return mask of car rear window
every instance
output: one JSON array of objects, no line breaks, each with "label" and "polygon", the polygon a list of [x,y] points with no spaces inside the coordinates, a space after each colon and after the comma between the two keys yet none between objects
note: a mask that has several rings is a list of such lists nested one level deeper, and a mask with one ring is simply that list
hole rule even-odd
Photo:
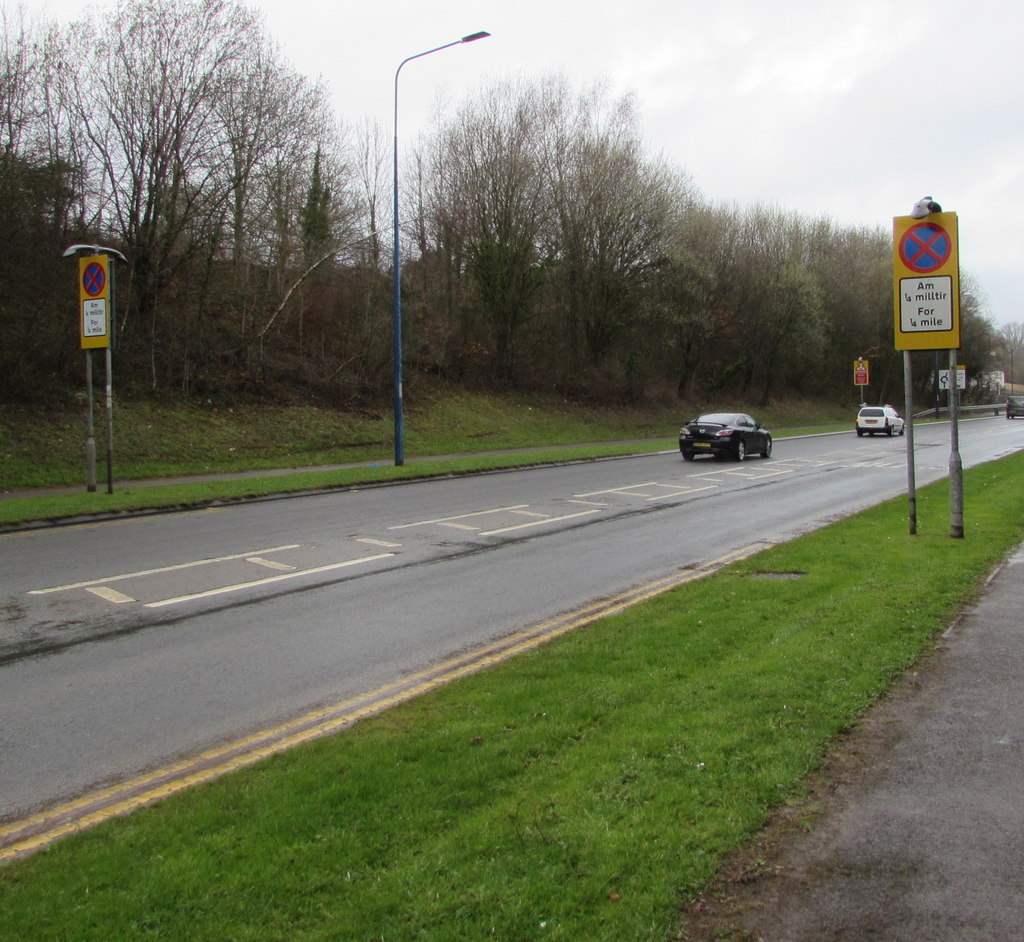
[{"label": "car rear window", "polygon": [[880,408],[865,408],[860,411],[860,416],[868,416],[872,417],[879,416],[884,416],[884,411]]},{"label": "car rear window", "polygon": [[699,416],[696,422],[700,423],[728,425],[736,418],[736,414],[731,414],[713,413]]}]

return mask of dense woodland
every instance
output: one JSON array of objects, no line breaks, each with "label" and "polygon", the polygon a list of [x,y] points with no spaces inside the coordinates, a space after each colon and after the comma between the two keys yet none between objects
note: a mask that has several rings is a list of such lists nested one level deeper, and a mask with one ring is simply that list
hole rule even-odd
[{"label": "dense woodland", "polygon": [[[182,394],[215,399],[267,396],[350,407],[387,397],[391,381],[391,128],[334,113],[326,89],[283,58],[259,15],[235,0],[125,0],[115,16],[60,26],[15,7],[4,7],[0,49],[0,269],[0,402],[60,402],[82,385],[76,261],[61,256],[74,243],[111,245],[128,259],[118,272],[115,365],[120,395]],[[848,227],[776,208],[711,205],[686,174],[646,148],[634,103],[554,76],[495,85],[440,116],[431,132],[402,151],[402,296],[407,384],[427,373],[475,386],[540,389],[588,399],[739,397],[753,403],[788,396],[850,398],[854,357],[871,357],[873,394],[896,401],[902,396],[902,355],[892,350],[891,231]],[[963,278],[961,360],[972,378],[983,377],[1024,341],[1018,324],[997,332],[986,314],[981,288]],[[922,399],[930,395],[931,354],[919,354]]]}]

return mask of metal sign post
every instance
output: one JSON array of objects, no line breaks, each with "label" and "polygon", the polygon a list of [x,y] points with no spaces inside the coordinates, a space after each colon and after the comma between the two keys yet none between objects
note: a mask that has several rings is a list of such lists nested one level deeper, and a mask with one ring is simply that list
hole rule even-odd
[{"label": "metal sign post", "polygon": [[109,351],[110,341],[109,306],[110,290],[108,272],[109,267],[107,255],[92,254],[79,256],[79,298],[81,306],[80,339],[86,358],[87,394],[87,439],[86,444],[87,492],[96,492],[96,449],[94,435],[94,408],[92,351],[103,347]]},{"label": "metal sign post", "polygon": [[861,403],[867,402],[864,396],[866,388],[869,384],[869,379],[870,375],[869,368],[869,361],[863,357],[854,361],[854,385],[861,390]]},{"label": "metal sign post", "polygon": [[[906,412],[908,425],[907,444],[908,477],[911,511],[911,534],[916,533],[916,496],[914,488],[912,413],[909,350],[948,350],[951,366],[955,366],[957,349],[960,344],[960,300],[958,242],[958,221],[955,213],[943,211],[927,197],[914,208],[926,207],[911,216],[893,217],[895,349],[904,351]],[[950,537],[963,538],[963,485],[962,462],[959,452],[957,394],[950,390],[951,449],[949,464],[951,524]]]},{"label": "metal sign post", "polygon": [[94,407],[93,386],[92,353],[94,349],[105,349],[106,380],[105,385],[107,492],[113,494],[113,469],[112,349],[114,336],[114,266],[110,264],[111,258],[127,261],[121,252],[104,246],[72,245],[63,253],[64,257],[79,255],[80,344],[86,355],[87,399],[87,439],[86,443],[87,491],[94,492],[96,488],[93,412]]},{"label": "metal sign post", "polygon": [[914,459],[914,429],[912,397],[913,393],[912,372],[912,365],[910,351],[903,351],[904,362],[905,442],[907,458],[908,500],[908,511],[909,535],[917,535],[916,478],[916,471]]}]

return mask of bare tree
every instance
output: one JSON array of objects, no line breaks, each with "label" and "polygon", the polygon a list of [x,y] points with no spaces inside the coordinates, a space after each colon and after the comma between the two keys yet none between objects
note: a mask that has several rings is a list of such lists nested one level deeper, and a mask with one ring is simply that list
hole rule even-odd
[{"label": "bare tree", "polygon": [[1024,375],[1024,322],[1014,322],[1000,327],[999,336],[1002,349],[1004,369],[1007,387],[1016,392],[1020,377]]},{"label": "bare tree", "polygon": [[476,304],[488,324],[495,376],[502,384],[512,381],[516,370],[516,343],[521,327],[535,315],[535,304],[544,279],[543,234],[550,211],[545,195],[541,148],[546,116],[542,96],[528,84],[509,83],[491,88],[476,101],[463,107],[440,139],[434,165],[436,192],[434,203],[440,226],[458,228],[464,233],[466,274],[472,282]]},{"label": "bare tree", "polygon": [[138,315],[148,337],[152,385],[157,385],[158,317],[162,292],[204,243],[212,238],[228,194],[215,184],[222,171],[221,125],[216,112],[233,64],[243,56],[246,42],[257,27],[252,14],[240,6],[230,6],[217,0],[194,0],[173,6],[153,0],[124,2],[98,33],[95,24],[79,33],[79,41],[92,47],[89,65],[78,77],[75,119],[86,129],[111,212],[110,227],[124,246],[132,262],[131,296],[122,313]]},{"label": "bare tree", "polygon": [[648,160],[644,155],[635,106],[629,97],[609,103],[599,86],[575,97],[563,83],[549,83],[549,100],[558,113],[549,136],[546,166],[555,218],[551,232],[553,265],[567,317],[571,349],[577,350],[576,333],[581,332],[592,364],[600,364],[634,327],[642,325],[672,216],[686,200],[684,178],[661,163]]},{"label": "bare tree", "polygon": [[23,10],[0,7],[0,174],[0,229],[3,233],[5,249],[0,258],[0,327],[5,341],[0,348],[0,397],[22,400],[43,398],[55,389],[54,378],[68,372],[76,323],[71,305],[72,281],[61,254],[74,225],[78,169],[52,147],[48,135],[48,83],[59,67],[60,51],[54,31]]},{"label": "bare tree", "polygon": [[353,182],[357,204],[363,215],[362,225],[367,235],[358,255],[362,262],[376,270],[382,270],[382,241],[380,235],[386,228],[387,209],[390,192],[390,151],[386,131],[378,120],[363,119],[354,129],[353,154]]}]

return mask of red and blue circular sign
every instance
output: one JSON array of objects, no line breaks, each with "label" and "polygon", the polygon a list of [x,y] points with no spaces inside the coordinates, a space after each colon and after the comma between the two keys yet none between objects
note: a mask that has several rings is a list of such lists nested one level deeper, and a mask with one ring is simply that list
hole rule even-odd
[{"label": "red and blue circular sign", "polygon": [[942,267],[950,258],[953,246],[953,241],[949,234],[943,227],[932,222],[922,222],[911,227],[903,235],[899,243],[898,250],[900,259],[909,270],[922,274],[929,274]]},{"label": "red and blue circular sign", "polygon": [[104,292],[106,281],[106,272],[103,265],[93,262],[87,265],[82,275],[82,284],[84,292],[91,297],[96,297]]}]

